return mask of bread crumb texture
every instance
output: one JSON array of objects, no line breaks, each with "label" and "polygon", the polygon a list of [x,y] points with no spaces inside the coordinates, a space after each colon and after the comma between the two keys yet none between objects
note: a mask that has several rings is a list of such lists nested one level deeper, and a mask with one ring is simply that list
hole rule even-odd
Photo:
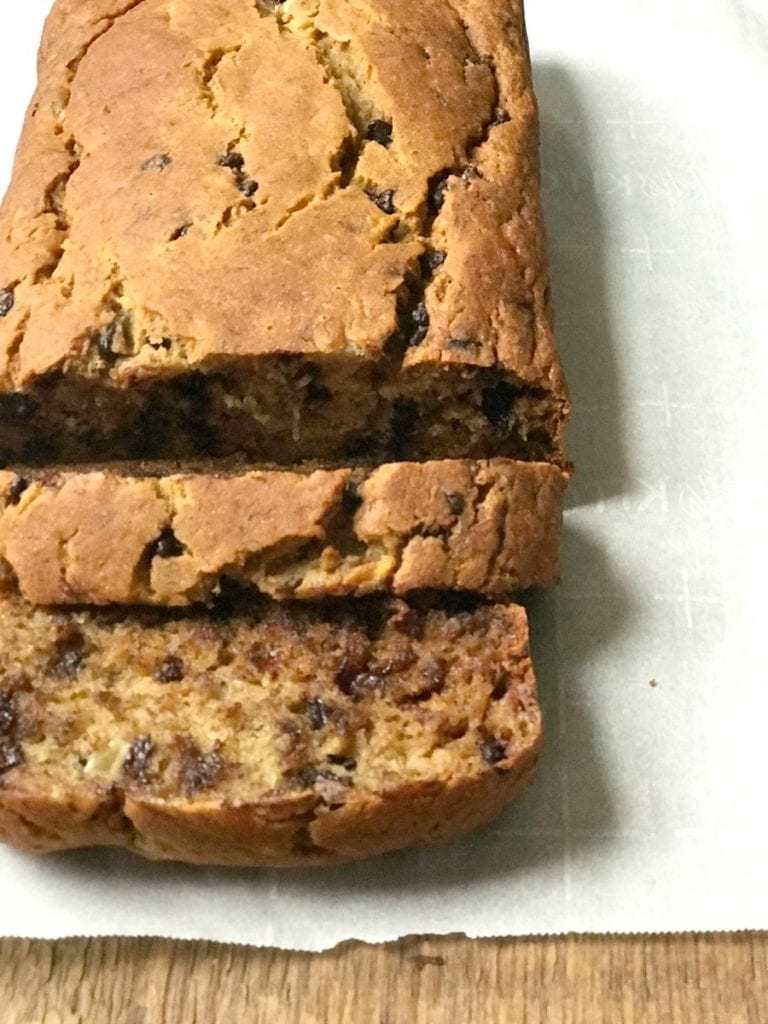
[{"label": "bread crumb texture", "polygon": [[43,851],[98,844],[123,845],[152,857],[230,864],[326,863],[443,838],[488,820],[529,782],[536,760],[540,726],[524,611],[514,606],[473,606],[420,610],[396,600],[285,606],[233,598],[206,612],[181,614],[158,610],[80,610],[47,612],[6,594],[0,608],[0,836],[22,848]]}]

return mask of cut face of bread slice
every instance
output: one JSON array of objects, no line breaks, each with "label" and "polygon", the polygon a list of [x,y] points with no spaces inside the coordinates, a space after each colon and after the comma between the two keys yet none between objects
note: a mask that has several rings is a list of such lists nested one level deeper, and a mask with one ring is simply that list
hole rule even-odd
[{"label": "cut face of bread slice", "polygon": [[174,472],[171,466],[106,467],[89,470],[0,472],[0,562],[26,598],[37,604],[153,604],[175,606],[210,600],[228,580],[280,599],[361,595],[386,590],[400,595],[427,589],[465,590],[498,596],[520,588],[557,583],[559,575],[559,542],[565,474],[554,465],[496,459],[488,461],[455,460],[385,465],[369,471],[344,469],[291,472],[276,470]]},{"label": "cut face of bread slice", "polygon": [[220,0],[80,0],[57,0],[42,42],[39,85],[25,125],[10,188],[0,214],[0,459],[37,462],[246,454],[257,461],[377,461],[493,455],[562,462],[561,437],[569,406],[552,337],[548,270],[539,200],[537,119],[520,0],[424,0],[420,3]]},{"label": "cut face of bread slice", "polygon": [[395,600],[289,605],[239,598],[215,611],[42,610],[7,595],[0,599],[0,838],[23,849],[42,852],[92,845],[124,846],[148,857],[231,865],[290,865],[330,863],[441,839],[488,821],[529,783],[537,758],[541,727],[523,609],[509,604],[422,610]]}]

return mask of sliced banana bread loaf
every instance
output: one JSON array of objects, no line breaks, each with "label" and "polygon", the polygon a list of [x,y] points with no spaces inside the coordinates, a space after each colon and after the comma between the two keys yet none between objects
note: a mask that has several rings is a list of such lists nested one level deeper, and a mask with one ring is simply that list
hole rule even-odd
[{"label": "sliced banana bread loaf", "polygon": [[43,852],[89,845],[122,845],[146,856],[213,864],[280,865],[328,863],[444,838],[488,821],[530,781],[537,757],[541,727],[523,609],[505,605],[419,609],[394,600],[292,605],[238,598],[212,612],[151,609],[45,611],[8,594],[0,598],[0,838],[24,849]]},{"label": "sliced banana bread loaf", "polygon": [[520,0],[364,0],[360,3],[312,0],[57,0],[44,34],[39,77],[0,221],[0,459],[43,462],[244,453],[267,461],[413,459],[497,455],[562,462],[561,435],[569,407],[551,332],[548,271],[539,202],[537,119]]}]

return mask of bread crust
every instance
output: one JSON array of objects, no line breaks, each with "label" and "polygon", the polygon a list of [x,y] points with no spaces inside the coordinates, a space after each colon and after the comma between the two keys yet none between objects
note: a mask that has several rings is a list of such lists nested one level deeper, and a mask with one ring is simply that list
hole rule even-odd
[{"label": "bread crust", "polygon": [[402,595],[421,589],[464,589],[495,596],[530,586],[554,584],[559,579],[559,539],[566,474],[550,464],[496,460],[389,464],[366,471],[341,470],[216,472],[172,472],[162,476],[134,475],[118,466],[86,471],[38,471],[29,476],[0,470],[0,554],[25,597],[36,604],[135,604],[180,605],[211,599],[226,578],[281,599],[358,595],[387,590]]},{"label": "bread crust", "polygon": [[[368,0],[360,5],[292,0],[272,10],[215,0],[170,5],[166,0],[57,0],[47,24],[39,58],[39,86],[27,117],[8,194],[0,212],[0,262],[16,300],[0,327],[4,379],[21,385],[63,366],[85,370],[84,340],[113,318],[115,305],[132,312],[134,336],[154,338],[161,323],[171,350],[144,344],[118,360],[109,373],[127,381],[217,359],[356,348],[376,359],[397,327],[395,293],[431,238],[447,258],[426,294],[431,324],[424,343],[409,349],[405,367],[431,361],[506,366],[521,379],[557,391],[563,386],[550,332],[546,260],[539,203],[536,112],[519,0],[428,0],[416,7],[401,0]],[[238,169],[216,163],[234,137],[246,173],[259,181],[249,209]],[[364,118],[379,113],[394,126],[389,144],[367,139]],[[428,183],[443,174],[447,183],[432,225],[427,224]],[[365,193],[373,188],[394,189],[397,214],[387,214]],[[353,181],[346,183],[336,161],[349,145],[358,146]],[[397,215],[405,227],[404,239],[386,239]],[[187,233],[168,241],[180,224]]]},{"label": "bread crust", "polygon": [[77,791],[53,795],[22,782],[7,781],[0,789],[0,840],[24,852],[48,853],[94,846],[123,847],[148,859],[233,867],[297,867],[328,866],[419,845],[439,843],[461,835],[494,820],[506,806],[520,797],[533,780],[539,755],[540,740],[508,762],[452,783],[440,780],[393,789],[385,794],[368,794],[351,800],[343,807],[319,813],[306,810],[300,797],[280,815],[273,807],[256,804],[225,808],[213,802],[184,808],[129,795],[121,806],[111,797]]}]

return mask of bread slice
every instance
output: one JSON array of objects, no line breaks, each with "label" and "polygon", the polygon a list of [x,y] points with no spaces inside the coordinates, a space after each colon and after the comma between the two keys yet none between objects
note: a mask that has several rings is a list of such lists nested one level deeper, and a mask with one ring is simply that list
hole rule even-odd
[{"label": "bread slice", "polygon": [[0,838],[22,849],[41,852],[93,845],[125,846],[147,857],[230,865],[305,865],[330,863],[445,838],[490,820],[529,783],[537,758],[541,729],[523,609],[508,604],[418,609],[395,599],[289,605],[238,597],[214,612],[149,609],[45,611],[8,594],[0,599]]},{"label": "bread slice", "polygon": [[0,562],[17,581],[23,595],[36,604],[107,603],[179,605],[208,600],[230,579],[281,599],[357,595],[386,590],[402,595],[418,589],[465,589],[496,596],[520,588],[557,582],[559,574],[559,543],[565,475],[553,465],[495,460],[486,462],[452,461],[385,465],[369,471],[343,469],[300,472],[206,469],[173,472],[170,466],[110,467],[91,470],[0,472]]},{"label": "bread slice", "polygon": [[537,119],[520,0],[364,0],[357,4],[318,0],[133,0],[57,0],[43,39],[38,87],[26,121],[11,185],[0,213],[0,461],[46,462],[225,455],[238,451],[261,461],[378,461],[494,455],[562,463],[561,437],[569,405],[552,337],[548,270],[539,199]]}]

